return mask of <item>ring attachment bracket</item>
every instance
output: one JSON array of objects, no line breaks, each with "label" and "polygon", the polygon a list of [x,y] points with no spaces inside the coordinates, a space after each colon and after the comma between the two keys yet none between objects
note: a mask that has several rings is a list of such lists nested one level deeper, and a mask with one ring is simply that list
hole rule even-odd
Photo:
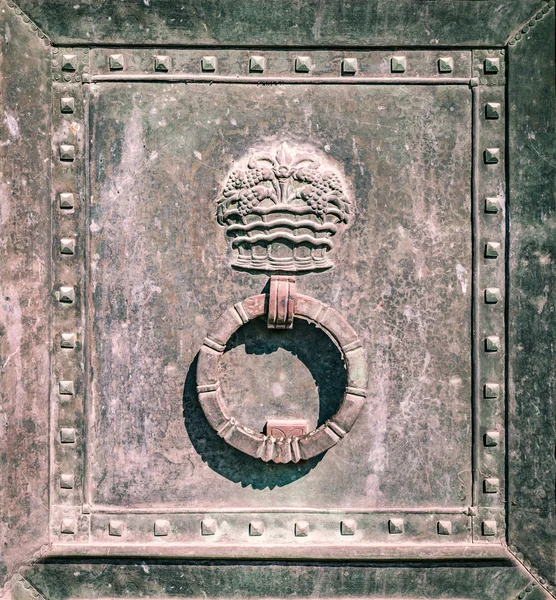
[{"label": "ring attachment bracket", "polygon": [[295,277],[291,276],[279,276],[273,275],[270,279],[270,287],[268,307],[267,325],[269,329],[292,329],[295,309],[295,298],[296,290]]}]

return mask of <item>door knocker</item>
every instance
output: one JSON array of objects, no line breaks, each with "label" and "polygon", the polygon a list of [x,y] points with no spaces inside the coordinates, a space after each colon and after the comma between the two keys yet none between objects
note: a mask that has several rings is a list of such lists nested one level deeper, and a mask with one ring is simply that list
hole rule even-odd
[{"label": "door knocker", "polygon": [[[338,443],[352,428],[366,400],[367,368],[365,352],[355,331],[337,311],[314,298],[297,293],[295,273],[327,269],[334,266],[327,253],[333,246],[333,238],[340,229],[348,225],[352,216],[352,202],[345,192],[347,188],[338,169],[327,164],[327,160],[310,151],[291,151],[285,144],[273,152],[257,152],[248,158],[246,168],[234,170],[229,177],[217,206],[218,222],[225,227],[235,253],[233,266],[240,269],[263,271],[271,273],[269,293],[252,296],[228,308],[204,340],[199,355],[197,371],[197,393],[208,422],[227,443],[251,456],[278,463],[297,462],[315,457]],[[266,316],[268,328],[288,330],[293,327],[295,318],[305,319],[322,329],[340,349],[347,369],[347,386],[339,410],[321,426],[310,432],[301,420],[268,421],[264,433],[254,431],[244,426],[230,415],[220,390],[218,363],[229,339],[239,328],[253,319]]]}]

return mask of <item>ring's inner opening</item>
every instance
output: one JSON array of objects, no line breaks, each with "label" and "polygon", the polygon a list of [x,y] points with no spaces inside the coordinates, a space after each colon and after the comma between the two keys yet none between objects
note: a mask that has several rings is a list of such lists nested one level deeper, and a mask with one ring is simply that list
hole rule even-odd
[{"label": "ring's inner opening", "polygon": [[250,322],[241,328],[231,337],[219,363],[221,390],[222,396],[232,416],[243,425],[261,433],[269,420],[306,419],[310,430],[313,430],[335,414],[342,402],[347,380],[347,375],[341,351],[326,333],[311,323],[299,318],[295,318],[293,330],[272,330],[267,328],[265,319],[260,318]]}]

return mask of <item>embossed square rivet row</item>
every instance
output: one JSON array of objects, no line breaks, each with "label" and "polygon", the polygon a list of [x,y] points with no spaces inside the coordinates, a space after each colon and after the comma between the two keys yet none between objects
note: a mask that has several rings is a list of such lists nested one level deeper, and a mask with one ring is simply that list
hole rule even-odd
[{"label": "embossed square rivet row", "polygon": [[171,60],[169,56],[165,55],[156,55],[155,58],[154,67],[155,71],[162,72],[169,72],[171,64]]},{"label": "embossed square rivet row", "polygon": [[310,530],[310,526],[308,522],[306,521],[300,521],[295,523],[294,532],[296,537],[307,537],[309,534]]},{"label": "embossed square rivet row", "polygon": [[118,53],[119,54],[113,54],[109,56],[109,66],[110,70],[114,71],[115,70],[123,70],[124,68],[124,58],[122,54]]},{"label": "embossed square rivet row", "polygon": [[358,60],[355,58],[346,58],[342,60],[342,73],[346,75],[350,75],[358,73]]},{"label": "embossed square rivet row", "polygon": [[500,118],[501,105],[500,103],[488,102],[485,106],[485,119],[495,120]]},{"label": "embossed square rivet row", "polygon": [[70,162],[75,160],[75,146],[70,144],[61,144],[59,150],[60,160]]},{"label": "embossed square rivet row", "polygon": [[217,523],[215,519],[211,518],[208,518],[201,521],[201,534],[206,536],[209,535],[215,535],[217,528]]},{"label": "embossed square rivet row", "polygon": [[62,97],[60,101],[60,109],[62,113],[73,113],[75,109],[75,102],[73,97]]},{"label": "embossed square rivet row", "polygon": [[340,528],[341,535],[348,536],[355,535],[357,529],[357,525],[355,519],[346,519],[341,521]]},{"label": "embossed square rivet row", "polygon": [[154,526],[154,536],[168,536],[170,532],[170,525],[169,521],[160,519],[162,520],[156,520]]},{"label": "embossed square rivet row", "polygon": [[390,534],[402,534],[404,531],[404,519],[395,518],[394,519],[390,519],[388,522],[388,530]]},{"label": "embossed square rivet row", "polygon": [[72,304],[75,300],[75,291],[73,286],[61,286],[59,292],[59,300],[61,303],[65,303]]},{"label": "embossed square rivet row", "polygon": [[391,71],[393,73],[405,73],[407,66],[407,61],[405,56],[393,56],[390,61]]},{"label": "embossed square rivet row", "polygon": [[488,352],[496,352],[499,350],[500,346],[500,338],[497,336],[489,336],[485,338],[485,351]]},{"label": "embossed square rivet row", "polygon": [[483,388],[483,395],[485,399],[491,399],[498,398],[500,390],[500,385],[496,383],[486,383]]},{"label": "embossed square rivet row", "polygon": [[61,520],[60,531],[63,534],[74,534],[75,532],[75,519],[65,518]]},{"label": "embossed square rivet row", "polygon": [[501,246],[499,242],[487,242],[485,245],[485,249],[484,254],[485,258],[490,258],[494,259],[499,257]]},{"label": "embossed square rivet row", "polygon": [[499,163],[500,159],[500,148],[486,148],[484,151],[484,160],[485,164],[495,164]]},{"label": "embossed square rivet row", "polygon": [[60,479],[60,488],[65,489],[73,489],[74,487],[74,475],[72,474],[61,474]]},{"label": "embossed square rivet row", "polygon": [[67,255],[73,255],[75,251],[75,239],[71,238],[61,238],[60,243],[60,253]]},{"label": "embossed square rivet row", "polygon": [[74,428],[62,428],[60,431],[60,439],[61,443],[75,443],[76,439],[76,433]]},{"label": "embossed square rivet row", "polygon": [[266,59],[262,56],[251,56],[249,59],[249,71],[253,73],[264,73],[266,66]]},{"label": "embossed square rivet row", "polygon": [[438,59],[438,71],[441,73],[449,73],[453,72],[454,62],[452,57],[442,57]]},{"label": "embossed square rivet row", "polygon": [[61,347],[64,348],[75,348],[76,338],[75,334],[71,333],[62,333],[61,336]]},{"label": "embossed square rivet row", "polygon": [[497,478],[490,477],[484,479],[483,484],[483,492],[489,494],[497,493],[499,490],[499,479]]},{"label": "embossed square rivet row", "polygon": [[500,433],[497,431],[487,431],[484,436],[484,446],[487,447],[495,447],[499,445],[500,439]]},{"label": "embossed square rivet row", "polygon": [[217,65],[217,58],[214,56],[204,56],[201,60],[201,70],[204,72],[212,72],[216,71]]},{"label": "embossed square rivet row", "polygon": [[498,197],[486,197],[485,200],[485,204],[484,209],[485,213],[490,213],[495,214],[499,212],[501,203],[501,199]]},{"label": "embossed square rivet row", "polygon": [[501,293],[499,288],[486,288],[484,292],[484,297],[485,303],[490,304],[495,304],[501,301]]},{"label": "embossed square rivet row", "polygon": [[307,56],[300,56],[295,59],[294,67],[296,72],[301,73],[309,73],[313,66],[312,62],[311,57]]},{"label": "embossed square rivet row", "polygon": [[259,520],[255,520],[250,522],[249,527],[249,535],[252,536],[262,536],[265,530],[265,525],[263,521]]},{"label": "embossed square rivet row", "polygon": [[70,380],[61,380],[63,381],[59,381],[59,394],[62,395],[74,395],[74,382]]},{"label": "embossed square rivet row", "polygon": [[59,199],[59,204],[61,209],[66,209],[64,210],[73,209],[74,207],[74,194],[72,193],[61,193]]}]

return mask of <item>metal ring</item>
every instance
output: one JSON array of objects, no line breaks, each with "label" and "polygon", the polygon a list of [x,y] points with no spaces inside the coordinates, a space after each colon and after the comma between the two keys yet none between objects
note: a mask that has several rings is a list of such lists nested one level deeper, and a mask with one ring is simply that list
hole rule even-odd
[{"label": "metal ring", "polygon": [[226,310],[214,328],[207,336],[199,353],[197,372],[197,391],[202,408],[210,424],[225,441],[236,449],[266,462],[287,463],[310,459],[328,450],[336,444],[350,431],[358,416],[366,399],[367,367],[365,352],[354,330],[338,312],[325,304],[311,297],[299,294],[295,295],[294,315],[313,323],[323,329],[341,349],[347,368],[347,385],[342,403],[336,414],[315,430],[298,437],[277,438],[254,431],[242,425],[231,416],[222,398],[218,373],[218,363],[229,339],[242,326],[253,319],[267,315],[267,295],[261,294],[248,298]]}]

